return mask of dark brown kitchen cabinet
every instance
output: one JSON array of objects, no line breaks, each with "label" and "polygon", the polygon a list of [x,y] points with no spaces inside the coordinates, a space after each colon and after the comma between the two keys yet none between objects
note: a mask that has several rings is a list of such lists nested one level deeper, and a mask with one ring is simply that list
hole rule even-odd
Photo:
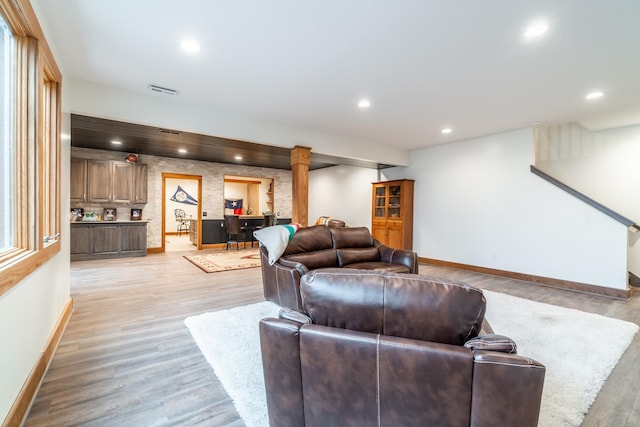
[{"label": "dark brown kitchen cabinet", "polygon": [[87,199],[87,160],[85,159],[72,158],[70,164],[70,200],[72,203],[77,202],[85,202]]},{"label": "dark brown kitchen cabinet", "polygon": [[134,164],[123,162],[112,162],[112,196],[111,201],[118,203],[132,203],[134,198]]},{"label": "dark brown kitchen cabinet", "polygon": [[138,164],[134,169],[134,196],[133,203],[138,204],[147,204],[147,187],[148,189],[147,178],[148,174],[147,169],[147,164]]},{"label": "dark brown kitchen cabinet", "polygon": [[[84,200],[71,198],[71,201],[82,201],[103,203],[136,204],[147,202],[147,165],[130,163],[121,161],[88,159],[72,159],[72,164],[86,162],[86,193]],[[81,166],[76,166],[76,173],[72,167],[72,174],[71,185],[79,187],[78,180],[81,173]],[[79,196],[80,188],[74,190]]]},{"label": "dark brown kitchen cabinet", "polygon": [[106,222],[86,222],[72,222],[70,229],[70,257],[71,261],[85,260],[105,258],[115,258],[145,256],[147,243],[147,221]]},{"label": "dark brown kitchen cabinet", "polygon": [[108,160],[87,160],[87,202],[108,202],[112,201],[112,162]]}]

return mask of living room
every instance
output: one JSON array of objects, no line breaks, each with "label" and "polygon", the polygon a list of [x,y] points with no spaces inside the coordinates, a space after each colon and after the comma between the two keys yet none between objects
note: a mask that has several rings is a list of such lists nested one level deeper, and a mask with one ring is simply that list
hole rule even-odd
[{"label": "living room", "polygon": [[[74,61],[90,63],[96,53],[88,46],[76,49],[76,59],[68,52],[75,47],[61,45],[59,23],[66,7],[84,10],[82,5],[55,6],[33,0],[34,8],[63,74],[63,132],[69,132],[69,113],[73,112],[251,141],[290,147],[299,144],[311,147],[313,152],[368,159],[397,167],[378,170],[342,165],[309,173],[309,223],[322,214],[344,219],[349,225],[371,226],[371,182],[408,177],[416,181],[414,247],[420,258],[465,266],[477,266],[496,272],[509,272],[536,279],[550,278],[563,283],[593,286],[616,297],[630,293],[628,284],[630,231],[623,225],[531,173],[536,121],[548,124],[572,121],[574,116],[527,111],[527,119],[498,126],[479,126],[477,122],[491,121],[483,114],[488,94],[481,91],[458,102],[476,114],[474,134],[462,134],[463,130],[449,123],[456,110],[437,113],[439,105],[422,109],[420,115],[438,116],[442,124],[420,134],[416,147],[389,146],[380,141],[396,139],[388,132],[379,139],[351,136],[343,119],[369,128],[373,123],[372,112],[383,107],[373,98],[370,110],[341,110],[335,120],[340,125],[328,131],[317,130],[309,117],[299,125],[288,125],[280,121],[240,114],[232,107],[181,104],[179,96],[167,99],[143,92],[151,81],[137,82],[141,90],[114,87],[110,82],[93,82],[74,74]],[[63,236],[60,252],[0,297],[0,343],[13,351],[1,355],[3,386],[0,414],[6,415],[37,362],[72,293],[68,241]],[[585,18],[582,30],[601,19],[603,40],[597,42],[581,33],[571,46],[595,46],[606,51],[615,41],[621,51],[639,41],[637,31],[629,21],[636,11],[632,5],[615,2],[613,6],[600,6],[573,6],[570,12]],[[574,60],[585,69],[592,65],[597,71],[582,73],[578,83],[569,85],[584,116],[621,117],[612,128],[639,124],[637,111],[608,107],[609,93],[595,103],[582,100],[582,90],[591,90],[591,85],[607,85],[607,74],[576,52]],[[638,323],[633,299],[628,303],[600,297],[526,286],[523,295],[543,301],[555,300],[568,306],[605,313]],[[604,415],[635,413],[635,401],[616,396],[616,388],[631,387],[618,372],[614,382],[606,384]],[[511,106],[527,103],[529,92],[542,91],[556,75],[547,69],[524,91],[516,91],[517,81],[502,90],[509,94],[500,101]],[[259,277],[246,278],[253,297],[229,297],[228,301],[243,304],[259,297]],[[622,79],[615,91],[637,101],[638,95],[633,78]],[[62,183],[67,183],[71,142],[62,140]],[[120,64],[101,63],[103,75],[130,72]],[[518,55],[509,50],[522,65],[539,66],[537,54]],[[625,355],[627,369],[640,350],[637,337]],[[492,57],[491,69],[507,70],[505,57]],[[632,63],[618,66],[621,74],[637,75],[637,67]],[[309,70],[310,81],[332,80],[335,75],[318,75]],[[238,104],[251,104],[252,94],[238,93]],[[180,65],[197,75],[193,57]],[[524,24],[530,7],[523,8],[517,15]],[[602,419],[591,412],[585,422],[594,424]],[[441,125],[454,128],[450,136],[440,133]],[[638,419],[632,417],[615,425],[633,425]],[[67,185],[62,185],[62,201],[69,200]],[[566,92],[546,101],[557,105]],[[69,225],[63,222],[62,235],[69,235]],[[97,7],[88,13],[95,19],[101,8]],[[68,214],[67,202],[62,203],[61,215]],[[634,385],[638,383],[637,375],[628,372]],[[479,13],[473,5],[464,15]],[[128,43],[114,37],[114,46]],[[407,11],[396,10],[395,20]],[[420,146],[421,140],[428,140],[433,144]],[[226,306],[217,302],[210,309]],[[372,45],[384,45],[383,38]],[[397,140],[409,139],[402,133]],[[478,75],[490,72],[483,68]]]}]

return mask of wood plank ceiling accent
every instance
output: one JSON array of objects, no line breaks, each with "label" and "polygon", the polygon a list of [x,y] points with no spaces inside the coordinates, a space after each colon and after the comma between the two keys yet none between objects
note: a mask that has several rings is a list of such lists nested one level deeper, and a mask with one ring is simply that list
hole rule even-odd
[{"label": "wood plank ceiling accent", "polygon": [[[71,146],[175,158],[279,169],[291,170],[291,149],[224,138],[118,121],[73,114],[71,114]],[[347,165],[379,169],[393,166],[358,160],[312,153],[309,171],[337,165]],[[115,145],[110,142],[115,139],[121,141],[122,145]],[[187,152],[183,154],[178,152],[178,148],[184,148]],[[236,156],[242,156],[242,160],[236,160]]]}]

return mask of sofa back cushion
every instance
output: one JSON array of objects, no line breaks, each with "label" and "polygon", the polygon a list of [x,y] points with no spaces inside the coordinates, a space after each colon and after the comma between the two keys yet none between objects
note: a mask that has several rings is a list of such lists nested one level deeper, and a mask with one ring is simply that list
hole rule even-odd
[{"label": "sofa back cushion", "polygon": [[325,249],[306,253],[301,253],[283,256],[283,258],[289,261],[298,262],[305,265],[310,270],[321,268],[339,267],[336,250],[332,249]]},{"label": "sofa back cushion", "polygon": [[373,238],[370,233],[368,227],[334,227],[329,228],[333,241],[333,246],[335,249],[348,248],[366,248],[374,246]]},{"label": "sofa back cushion", "polygon": [[289,242],[283,254],[285,256],[324,250],[333,248],[332,236],[329,228],[323,225],[314,226],[301,228],[295,233]]},{"label": "sofa back cushion", "polygon": [[462,345],[468,340],[477,336],[483,323],[486,304],[482,291],[461,282],[420,275],[376,272],[367,270],[343,269],[332,269],[314,270],[301,278],[301,297],[304,310],[312,319],[314,324],[406,338],[457,345]]},{"label": "sofa back cushion", "polygon": [[366,262],[378,262],[380,259],[380,255],[379,251],[377,247],[369,247],[367,248],[353,248],[337,249],[337,252],[339,267],[343,267],[350,264]]}]

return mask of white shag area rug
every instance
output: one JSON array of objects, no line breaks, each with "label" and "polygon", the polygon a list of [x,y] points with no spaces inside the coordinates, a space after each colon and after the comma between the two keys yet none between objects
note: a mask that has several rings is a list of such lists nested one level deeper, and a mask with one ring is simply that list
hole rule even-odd
[{"label": "white shag area rug", "polygon": [[[631,342],[638,329],[635,324],[590,313],[539,303],[494,292],[484,291],[487,301],[486,317],[496,332],[511,337],[518,344],[518,353],[537,360],[547,366],[539,425],[544,427],[579,426],[609,374]],[[196,342],[233,401],[238,412],[248,427],[268,427],[268,421],[259,340],[258,321],[266,317],[277,317],[280,306],[270,302],[262,302],[241,307],[189,317],[185,322]]]}]

